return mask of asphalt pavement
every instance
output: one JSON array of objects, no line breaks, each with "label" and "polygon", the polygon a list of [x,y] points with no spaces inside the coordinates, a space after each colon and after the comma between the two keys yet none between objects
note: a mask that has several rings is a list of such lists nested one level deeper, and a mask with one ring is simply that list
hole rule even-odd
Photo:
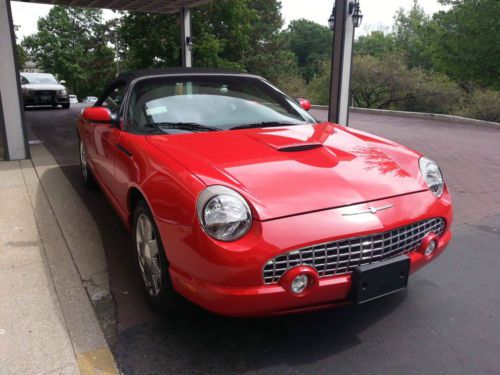
[{"label": "asphalt pavement", "polygon": [[[157,314],[150,310],[140,290],[140,281],[133,258],[133,250],[130,237],[101,193],[84,189],[80,182],[75,121],[81,105],[66,109],[37,109],[25,111],[28,126],[51,152],[99,227],[108,263],[115,321],[108,325],[107,338],[120,368],[124,374],[140,374],[311,373],[355,373],[500,374],[500,245],[500,130],[428,120],[361,114],[351,114],[351,126],[389,138],[424,152],[440,164],[444,172],[455,202],[454,239],[445,253],[433,263],[412,276],[407,291],[360,306],[349,306],[335,310],[276,318],[237,319],[215,316],[193,306],[179,314],[168,316]],[[314,112],[319,119],[325,112]]]}]

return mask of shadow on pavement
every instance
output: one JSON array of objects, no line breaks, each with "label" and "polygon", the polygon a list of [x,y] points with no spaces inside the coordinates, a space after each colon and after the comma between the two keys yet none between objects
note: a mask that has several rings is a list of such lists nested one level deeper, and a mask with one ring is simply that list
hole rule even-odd
[{"label": "shadow on pavement", "polygon": [[405,292],[374,303],[361,306],[349,306],[338,309],[299,315],[271,318],[242,319],[221,317],[194,308],[181,315],[162,316],[160,321],[131,328],[119,334],[119,343],[115,351],[121,369],[128,374],[156,373],[162,369],[168,368],[170,373],[230,373],[263,370],[270,372],[277,372],[276,367],[283,366],[282,372],[293,366],[295,372],[300,372],[300,367],[306,365],[309,372],[315,368],[321,372],[321,361],[338,353],[345,351],[362,343],[358,335],[366,329],[391,313],[407,298]]}]

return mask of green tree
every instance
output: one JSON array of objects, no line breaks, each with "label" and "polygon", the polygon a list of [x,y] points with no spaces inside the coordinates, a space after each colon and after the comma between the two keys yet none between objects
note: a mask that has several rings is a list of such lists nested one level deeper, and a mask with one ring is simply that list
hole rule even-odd
[{"label": "green tree", "polygon": [[[222,0],[192,9],[193,55],[194,66],[205,67],[244,69],[245,54],[250,48],[252,22],[258,15],[248,6],[249,2],[245,0]],[[160,14],[130,13],[123,16],[116,28],[120,45],[121,57],[126,69],[180,66],[181,62],[180,30],[180,23],[179,14],[168,15]]]},{"label": "green tree", "polygon": [[179,66],[181,63],[180,46],[179,15],[151,14],[136,12],[131,12],[124,15],[118,20],[114,20],[110,26],[112,30],[116,30],[116,39],[113,34],[113,44],[118,47],[122,69],[126,70],[141,69],[160,67]]},{"label": "green tree", "polygon": [[500,29],[500,2],[496,0],[440,0],[443,4],[452,6],[448,11],[442,11],[434,15],[432,26],[432,50],[433,60],[437,68],[447,74],[454,79],[463,83],[471,82],[481,86],[500,89],[500,45],[499,41]]},{"label": "green tree", "polygon": [[[201,67],[231,68],[259,74],[274,82],[285,81],[284,76],[297,77],[297,68],[294,54],[287,49],[286,35],[280,31],[283,24],[280,1],[275,0],[221,0],[193,9],[192,17],[193,39],[193,65]],[[110,28],[117,30],[118,40],[112,43],[117,43],[121,61],[124,69],[177,66],[181,64],[180,48],[179,15],[163,15],[139,13],[128,13],[119,20],[114,21]]]},{"label": "green tree", "polygon": [[321,61],[330,58],[332,47],[332,33],[328,27],[320,25],[312,21],[302,19],[291,22],[287,30],[290,50],[295,54],[300,72],[307,83],[321,70]]},{"label": "green tree", "polygon": [[193,52],[194,64],[197,66],[221,68],[225,68],[244,69],[244,62],[245,51],[248,51],[250,46],[250,37],[252,26],[252,22],[256,15],[249,7],[247,1],[241,0],[222,0],[211,2],[204,6],[193,9]]},{"label": "green tree", "polygon": [[394,22],[392,35],[397,49],[405,55],[407,65],[411,68],[414,67],[420,67],[428,69],[432,67],[432,58],[430,54],[428,40],[429,42],[429,30],[430,18],[425,12],[423,8],[419,5],[418,0],[414,0],[412,8],[406,13],[402,8],[397,11],[394,17]]},{"label": "green tree", "polygon": [[19,70],[22,71],[24,64],[28,61],[29,57],[25,49],[22,45],[16,44],[16,48],[17,50]]},{"label": "green tree", "polygon": [[65,79],[70,90],[80,96],[99,94],[107,80],[113,77],[114,71],[113,61],[114,57],[113,50],[106,45],[106,31],[102,24],[102,14],[101,10],[55,6],[50,11],[48,15],[38,21],[38,32],[25,38],[22,43],[29,53],[45,71],[55,74],[61,79]]},{"label": "green tree", "polygon": [[392,34],[387,34],[382,31],[378,30],[370,33],[366,35],[359,36],[355,41],[354,46],[354,54],[359,55],[365,55],[382,56],[386,54],[394,52],[395,48],[395,41]]},{"label": "green tree", "polygon": [[[22,70],[24,65],[27,60],[28,62],[29,57],[27,52],[25,48],[17,42],[17,33],[15,37],[16,41],[16,47],[18,59],[18,68],[21,72]],[[14,25],[14,30],[16,33],[19,29],[19,25]]]},{"label": "green tree", "polygon": [[248,2],[248,4],[253,13],[251,24],[250,37],[250,45],[244,56],[244,67],[249,72],[260,75],[275,83],[287,84],[289,80],[294,82],[294,87],[304,86],[299,77],[294,53],[288,49],[288,42],[287,35],[281,31],[283,24],[283,19],[281,13],[281,2],[274,0],[256,0]]}]

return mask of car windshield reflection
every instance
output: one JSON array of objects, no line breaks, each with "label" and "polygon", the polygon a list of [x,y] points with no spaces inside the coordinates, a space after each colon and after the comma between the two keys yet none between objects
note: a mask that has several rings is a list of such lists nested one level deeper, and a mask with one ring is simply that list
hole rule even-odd
[{"label": "car windshield reflection", "polygon": [[175,123],[203,124],[205,126],[225,130],[237,128],[294,125],[317,122],[294,101],[262,80],[251,77],[214,76],[196,77],[190,77],[160,78],[156,77],[138,82],[133,89],[128,110],[128,124],[139,130],[143,131],[152,124]]},{"label": "car windshield reflection", "polygon": [[26,80],[30,84],[58,84],[58,83],[54,76],[50,74],[42,73],[26,73],[22,75]]}]

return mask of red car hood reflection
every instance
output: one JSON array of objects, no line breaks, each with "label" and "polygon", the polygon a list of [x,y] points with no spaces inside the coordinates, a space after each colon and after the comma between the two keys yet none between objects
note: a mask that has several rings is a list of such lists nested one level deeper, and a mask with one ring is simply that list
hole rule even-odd
[{"label": "red car hood reflection", "polygon": [[420,191],[427,189],[418,169],[419,154],[395,143],[361,132],[328,123],[305,125],[275,128],[253,129],[146,137],[150,143],[182,164],[207,185],[220,184],[234,188],[244,195],[254,207],[258,219],[265,220],[308,212],[360,203]]}]

